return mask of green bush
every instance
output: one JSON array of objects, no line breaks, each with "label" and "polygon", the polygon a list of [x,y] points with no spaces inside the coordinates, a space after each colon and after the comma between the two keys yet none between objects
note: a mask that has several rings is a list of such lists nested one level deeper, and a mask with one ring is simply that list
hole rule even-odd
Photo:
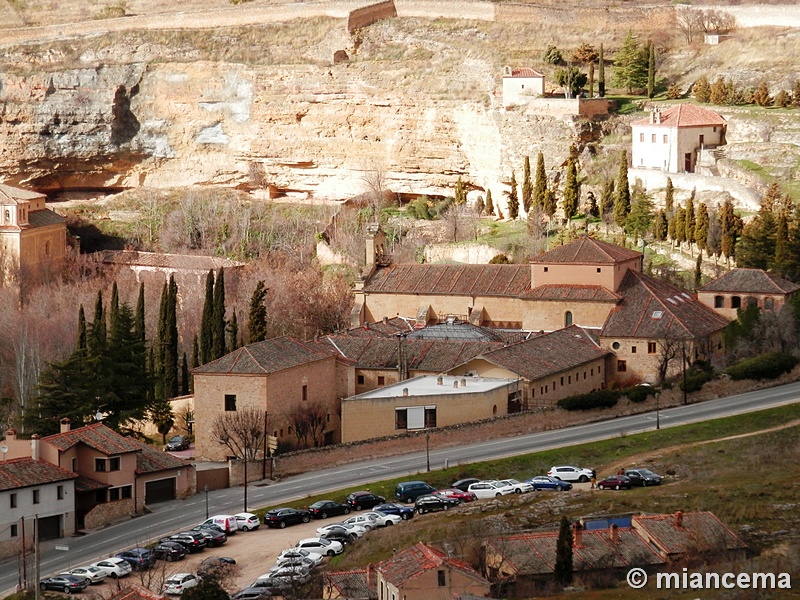
[{"label": "green bush", "polygon": [[616,405],[622,392],[617,390],[598,390],[587,394],[567,397],[558,401],[557,405],[569,411],[578,410],[587,410],[597,408],[610,408]]},{"label": "green bush", "polygon": [[774,352],[743,361],[723,371],[734,380],[753,379],[753,380],[772,379],[792,370],[799,360],[796,357],[788,353]]},{"label": "green bush", "polygon": [[685,386],[683,380],[679,384],[680,390],[689,393],[695,392],[700,390],[706,382],[712,379],[713,375],[704,370],[700,370],[691,373],[687,373],[685,381]]},{"label": "green bush", "polygon": [[654,394],[654,389],[650,386],[641,385],[639,386],[635,386],[622,390],[622,391],[632,403],[639,403],[645,401],[649,395]]}]

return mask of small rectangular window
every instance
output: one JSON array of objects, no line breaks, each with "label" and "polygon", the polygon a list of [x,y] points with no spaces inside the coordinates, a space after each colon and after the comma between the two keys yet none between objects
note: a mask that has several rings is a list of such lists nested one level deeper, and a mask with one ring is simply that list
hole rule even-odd
[{"label": "small rectangular window", "polygon": [[664,134],[666,135],[663,135],[663,143],[666,144],[668,143],[668,135]]},{"label": "small rectangular window", "polygon": [[10,537],[17,537],[18,535],[18,525],[16,524],[11,524],[10,527]]},{"label": "small rectangular window", "polygon": [[379,376],[378,375],[377,380],[378,385],[385,385],[385,377],[383,376]]},{"label": "small rectangular window", "polygon": [[230,394],[226,394],[224,397],[224,403],[225,411],[236,411],[236,395]]},{"label": "small rectangular window", "polygon": [[307,401],[308,399],[308,388],[307,384],[302,386],[301,399],[303,401]]},{"label": "small rectangular window", "polygon": [[121,493],[121,497],[124,499],[128,499],[132,498],[132,486],[125,486],[121,488],[120,487]]},{"label": "small rectangular window", "polygon": [[426,408],[424,412],[424,420],[426,428],[433,428],[437,426],[437,422],[436,407],[432,408]]},{"label": "small rectangular window", "polygon": [[654,143],[656,143],[656,134],[652,134],[651,138],[651,142]]},{"label": "small rectangular window", "polygon": [[637,353],[637,348],[636,346],[632,346],[631,348],[631,352],[632,354]]},{"label": "small rectangular window", "polygon": [[95,458],[95,471],[98,472],[106,472],[107,468],[107,462],[105,458]]},{"label": "small rectangular window", "polygon": [[357,378],[357,382],[359,385],[363,385],[365,381],[365,379],[363,375],[358,375]]},{"label": "small rectangular window", "polygon": [[438,570],[437,574],[438,578],[438,586],[443,587],[441,586],[446,586],[446,574],[444,570]]},{"label": "small rectangular window", "polygon": [[543,272],[548,272],[548,267],[545,266],[543,269]]},{"label": "small rectangular window", "polygon": [[17,507],[17,494],[15,493],[11,493],[9,498],[10,500],[10,508],[12,508],[12,509]]},{"label": "small rectangular window", "polygon": [[62,485],[58,485],[57,488],[57,499],[60,500],[64,499],[64,486]]},{"label": "small rectangular window", "polygon": [[618,360],[617,363],[617,368],[618,372],[626,372],[626,361],[624,360]]},{"label": "small rectangular window", "polygon": [[395,430],[404,430],[408,428],[407,413],[407,409],[396,409],[395,414]]},{"label": "small rectangular window", "polygon": [[120,489],[118,488],[111,488],[109,491],[109,500],[112,501],[116,501],[120,499]]},{"label": "small rectangular window", "polygon": [[571,376],[572,375],[568,376],[568,384],[571,384]]},{"label": "small rectangular window", "polygon": [[656,353],[657,349],[657,345],[656,342],[648,342],[648,354],[652,354]]},{"label": "small rectangular window", "polygon": [[39,504],[40,500],[40,492],[38,489],[34,489],[33,491],[32,489],[32,503],[35,504]]},{"label": "small rectangular window", "polygon": [[121,461],[120,457],[113,457],[109,459],[109,471],[119,471],[120,469]]},{"label": "small rectangular window", "polygon": [[640,132],[640,142],[644,142],[644,135],[646,135],[642,132],[641,134]]},{"label": "small rectangular window", "polygon": [[560,378],[560,385],[563,386],[564,384],[564,378],[562,375]]},{"label": "small rectangular window", "polygon": [[105,488],[100,490],[96,490],[95,495],[95,502],[98,503],[105,503],[106,501],[106,496],[107,492]]},{"label": "small rectangular window", "polygon": [[597,267],[599,268],[596,268],[596,272],[599,273],[603,272],[602,271],[601,267]]}]

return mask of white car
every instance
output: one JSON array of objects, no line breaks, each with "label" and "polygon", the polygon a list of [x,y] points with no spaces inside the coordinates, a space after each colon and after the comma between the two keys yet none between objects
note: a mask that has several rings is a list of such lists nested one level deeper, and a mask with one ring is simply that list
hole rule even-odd
[{"label": "white car", "polygon": [[258,516],[252,513],[242,512],[244,513],[238,513],[234,515],[238,529],[246,532],[249,531],[258,529],[260,526],[260,520]]},{"label": "white car", "polygon": [[311,578],[310,572],[297,569],[281,568],[260,576],[251,587],[258,587],[265,584],[268,587],[274,587],[280,589],[288,589],[308,582]]},{"label": "white car", "polygon": [[491,498],[514,493],[514,488],[510,486],[502,484],[500,482],[492,480],[493,481],[483,481],[471,484],[468,488],[468,491],[474,493],[477,498],[482,499]]},{"label": "white car", "polygon": [[312,562],[316,566],[322,563],[323,559],[322,554],[303,549],[295,548],[290,548],[281,552],[276,559],[276,564],[282,564],[285,562],[289,562],[300,559],[305,559]]},{"label": "white car", "polygon": [[563,481],[584,483],[590,481],[593,471],[589,469],[572,466],[554,466],[548,471],[547,475],[554,477]]},{"label": "white car", "polygon": [[163,585],[162,590],[164,594],[175,595],[181,595],[186,589],[197,586],[201,581],[197,575],[190,573],[177,573],[169,576]]},{"label": "white car", "polygon": [[378,524],[377,519],[367,513],[354,515],[343,521],[344,524],[350,524],[362,527],[369,531],[377,528]]},{"label": "white car", "polygon": [[308,574],[315,565],[307,559],[299,559],[294,561],[281,564],[277,564],[271,567],[267,575],[271,576],[276,573],[280,574],[285,573],[289,574],[294,573],[299,575]]},{"label": "white car", "polygon": [[123,577],[129,575],[132,570],[130,563],[120,558],[115,557],[111,557],[96,562],[89,566],[97,567],[106,572],[107,576],[114,578]]},{"label": "white car", "polygon": [[102,582],[104,580],[108,577],[108,573],[99,567],[93,566],[87,566],[85,567],[77,567],[60,574],[63,575],[70,575],[87,580],[91,584]]},{"label": "white car", "polygon": [[330,531],[339,528],[341,528],[345,530],[359,538],[363,536],[368,531],[366,527],[343,522],[338,522],[320,527],[316,530],[316,533],[321,536]]},{"label": "white car", "polygon": [[534,487],[531,483],[525,482],[521,482],[515,479],[508,479],[506,480],[500,480],[499,483],[510,486],[514,487],[514,493],[520,494],[523,493],[528,493],[534,491]]},{"label": "white car", "polygon": [[377,527],[384,527],[399,524],[403,520],[401,516],[397,515],[389,514],[378,511],[370,511],[365,513],[361,513],[365,516],[371,517],[375,520]]},{"label": "white car", "polygon": [[296,545],[297,548],[304,549],[326,556],[333,556],[342,553],[343,547],[341,543],[323,538],[307,538],[299,541]]}]

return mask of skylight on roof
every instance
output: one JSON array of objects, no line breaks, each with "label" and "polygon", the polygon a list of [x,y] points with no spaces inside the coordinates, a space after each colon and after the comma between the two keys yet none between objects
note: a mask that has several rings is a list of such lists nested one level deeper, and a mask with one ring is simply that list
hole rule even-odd
[{"label": "skylight on roof", "polygon": [[654,312],[653,310],[652,317],[654,319],[661,319],[663,316],[663,311],[661,310],[655,310]]},{"label": "skylight on roof", "polygon": [[682,303],[685,302],[684,298],[681,296],[676,294],[675,299],[676,300]]},{"label": "skylight on roof", "polygon": [[677,303],[675,299],[671,298],[667,298],[667,301],[673,304],[673,305],[677,305]]},{"label": "skylight on roof", "polygon": [[691,299],[691,296],[685,292],[683,292],[682,295],[687,299]]}]

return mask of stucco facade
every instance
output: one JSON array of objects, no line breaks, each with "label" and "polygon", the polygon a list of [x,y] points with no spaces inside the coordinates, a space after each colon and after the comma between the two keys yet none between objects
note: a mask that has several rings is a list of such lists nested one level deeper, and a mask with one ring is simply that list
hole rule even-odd
[{"label": "stucco facade", "polygon": [[543,96],[545,92],[544,85],[544,75],[530,68],[520,68],[516,69],[506,66],[504,69],[502,81],[503,101],[503,107],[514,105],[523,104],[532,97]]},{"label": "stucco facade", "polygon": [[759,309],[779,312],[786,303],[790,302],[800,290],[800,286],[790,281],[781,278],[760,269],[751,269],[737,268],[726,273],[722,276],[699,289],[697,293],[698,300],[719,314],[729,319],[733,320],[737,318],[739,310],[755,304]]}]

